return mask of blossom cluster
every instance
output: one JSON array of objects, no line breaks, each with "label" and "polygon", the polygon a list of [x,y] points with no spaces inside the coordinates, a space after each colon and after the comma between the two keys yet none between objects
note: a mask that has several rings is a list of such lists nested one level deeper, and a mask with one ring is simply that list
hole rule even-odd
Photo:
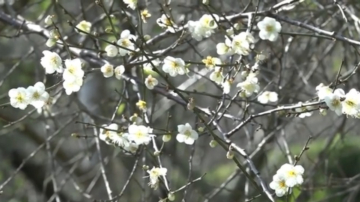
[{"label": "blossom cluster", "polygon": [[157,23],[160,27],[165,29],[171,33],[175,33],[177,28],[178,28],[177,26],[171,18],[166,14],[162,14],[160,18],[158,18],[156,22],[157,22]]},{"label": "blossom cluster", "polygon": [[273,181],[268,185],[271,189],[275,190],[275,194],[279,197],[283,197],[286,193],[290,193],[292,188],[303,183],[303,179],[304,169],[301,165],[297,165],[295,166],[291,164],[286,163],[280,167],[276,173],[273,177]]},{"label": "blossom cluster", "polygon": [[28,105],[32,105],[33,106],[37,109],[41,109],[48,101],[50,97],[48,92],[45,89],[45,84],[41,82],[37,82],[34,86],[30,86],[27,88],[20,87],[12,89],[8,92],[8,94],[10,98],[10,103],[14,108],[18,108],[24,110]]},{"label": "blossom cluster", "polygon": [[162,177],[166,177],[165,176],[167,172],[167,170],[166,168],[154,167],[150,170],[147,170],[147,171],[149,175],[150,180],[149,184],[152,188],[156,190],[158,188],[159,180],[159,179],[162,175]]},{"label": "blossom cluster", "polygon": [[207,14],[205,14],[197,21],[188,21],[187,26],[188,24],[188,29],[191,34],[191,35],[195,40],[200,41],[204,38],[208,38],[209,37],[214,33],[216,28],[218,28],[218,24],[217,24],[219,20],[219,16],[215,14],[211,15]]},{"label": "blossom cluster", "polygon": [[110,44],[105,47],[105,51],[108,57],[116,57],[117,55],[124,56],[131,54],[135,49],[135,45],[134,43],[136,40],[136,36],[132,35],[129,30],[123,30],[121,34],[120,35],[120,39],[115,43],[120,47],[118,48],[117,46]]},{"label": "blossom cluster", "polygon": [[344,90],[339,88],[335,90],[321,83],[316,87],[317,95],[319,99],[319,101],[324,101],[329,109],[334,112],[338,115],[340,115],[344,114],[351,117],[360,118],[360,92],[353,88],[353,89],[349,90],[349,92],[345,94]]},{"label": "blossom cluster", "polygon": [[153,130],[152,128],[144,126],[145,125],[139,125],[133,124],[128,127],[128,131],[126,133],[122,132],[119,130],[119,126],[117,124],[113,123],[114,124],[107,125],[103,125],[101,129],[100,130],[99,138],[103,141],[110,145],[114,145],[119,147],[123,149],[126,153],[134,154],[137,150],[140,145],[148,145],[154,135],[152,134]]}]

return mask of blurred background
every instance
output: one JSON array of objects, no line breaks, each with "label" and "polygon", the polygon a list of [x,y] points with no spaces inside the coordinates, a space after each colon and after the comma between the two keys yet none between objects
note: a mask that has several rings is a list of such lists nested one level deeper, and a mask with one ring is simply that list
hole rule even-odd
[{"label": "blurred background", "polygon": [[[131,62],[120,57],[107,58],[103,51],[107,43],[101,40],[116,41],[116,36],[111,32],[110,15],[117,35],[128,28],[133,34],[140,33],[155,38],[148,48],[152,51],[166,50],[181,35],[166,33],[155,22],[165,11],[179,26],[190,20],[198,20],[202,15],[210,12],[223,16],[244,14],[227,22],[222,22],[220,30],[210,37],[199,42],[186,33],[180,43],[158,56],[162,59],[167,56],[182,57],[189,65],[189,75],[169,79],[187,100],[192,98],[198,107],[215,111],[222,101],[223,105],[220,111],[240,119],[223,118],[217,122],[224,132],[230,131],[251,115],[280,106],[309,101],[316,99],[315,87],[322,83],[328,85],[335,81],[340,71],[340,78],[348,78],[337,86],[348,92],[352,88],[360,88],[357,66],[359,61],[359,45],[315,32],[311,27],[333,32],[338,36],[346,37],[360,43],[360,2],[356,0],[339,1],[305,0],[295,6],[287,5],[277,10],[270,9],[281,1],[272,0],[236,0],[210,1],[210,7],[205,7],[200,0],[138,0],[139,9],[148,9],[152,16],[145,23],[140,20],[138,11],[130,10],[121,0],[101,0],[101,6],[93,0],[56,1],[46,0],[1,0],[0,7],[0,201],[18,202],[63,201],[109,201],[109,190],[111,188],[113,201],[137,201],[156,202],[167,197],[168,192],[162,184],[156,192],[148,186],[148,175],[143,167],[147,165],[151,168],[158,165],[151,143],[135,155],[124,154],[121,149],[101,142],[96,137],[99,126],[113,122],[126,127],[126,119],[136,113],[141,114],[135,105],[139,92],[147,103],[151,127],[171,133],[171,142],[163,143],[160,135],[156,138],[158,147],[162,147],[160,158],[163,166],[168,169],[167,177],[171,191],[175,191],[176,201],[269,201],[265,195],[253,186],[252,181],[259,182],[242,156],[235,155],[252,180],[248,179],[234,162],[226,158],[227,150],[219,146],[213,148],[208,145],[212,139],[206,129],[193,146],[176,142],[177,125],[188,123],[196,129],[205,125],[194,112],[186,109],[186,102],[166,91],[167,81],[156,73],[151,72],[160,82],[159,88],[150,92],[142,82],[148,72],[144,72],[141,65],[126,66],[126,74],[140,82],[136,85],[126,79],[105,78],[100,71],[101,61],[106,60],[115,65],[135,63],[140,58],[136,54]],[[302,154],[299,163],[305,168],[304,183],[296,194],[282,201],[360,201],[360,157],[359,120],[329,112],[323,116],[316,108],[310,117],[300,118],[295,114],[273,113],[252,120],[230,137],[233,142],[245,149],[259,171],[263,181],[268,185],[277,169],[300,153],[306,145],[309,149]],[[257,41],[252,53],[242,59],[241,69],[254,64],[256,55],[263,54],[268,59],[259,66],[260,89],[278,92],[279,103],[265,105],[258,102],[255,97],[247,101],[235,96],[238,91],[236,84],[242,79],[236,75],[229,95],[223,95],[221,87],[208,79],[210,72],[200,61],[208,56],[218,57],[215,46],[224,40],[224,30],[230,28],[230,24],[239,23],[242,31],[247,29],[248,19],[246,12],[269,11],[254,18],[259,21],[267,14],[278,16],[282,26],[281,36],[276,42],[260,41],[256,25],[252,32]],[[62,91],[61,75],[46,75],[40,63],[43,49],[58,52],[63,59],[70,58],[67,50],[59,46],[51,48],[45,46],[46,38],[41,32],[27,29],[18,22],[30,21],[50,31],[53,27],[44,24],[44,17],[55,14],[55,23],[68,44],[84,50],[79,56],[85,63],[86,78],[80,92],[68,96]],[[40,113],[30,107],[25,110],[14,109],[9,104],[8,90],[14,88],[34,85],[38,81],[43,81],[55,102]],[[75,32],[73,26],[83,20],[92,22],[97,38],[82,36]],[[220,57],[228,65],[237,59]],[[221,131],[210,127],[221,139]],[[229,68],[226,73],[234,76],[234,70]],[[212,119],[201,113],[207,122]]]}]

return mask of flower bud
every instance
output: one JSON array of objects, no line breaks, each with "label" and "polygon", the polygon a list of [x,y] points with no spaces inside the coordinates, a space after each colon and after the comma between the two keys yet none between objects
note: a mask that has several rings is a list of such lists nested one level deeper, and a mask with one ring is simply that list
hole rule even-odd
[{"label": "flower bud", "polygon": [[159,156],[161,152],[160,151],[156,151],[152,154],[154,154],[154,156]]},{"label": "flower bud", "polygon": [[169,134],[165,134],[167,135],[163,135],[162,138],[163,142],[169,142],[171,139],[171,135]]},{"label": "flower bud", "polygon": [[175,194],[173,192],[169,192],[168,197],[169,202],[170,201],[174,201],[175,199]]},{"label": "flower bud", "polygon": [[217,146],[217,142],[215,140],[211,140],[209,144],[211,148],[215,148]]},{"label": "flower bud", "polygon": [[229,159],[233,159],[234,155],[233,151],[228,151],[226,155],[227,158]]},{"label": "flower bud", "polygon": [[44,20],[45,24],[48,25],[52,25],[53,20],[52,20],[54,16],[48,15]]}]

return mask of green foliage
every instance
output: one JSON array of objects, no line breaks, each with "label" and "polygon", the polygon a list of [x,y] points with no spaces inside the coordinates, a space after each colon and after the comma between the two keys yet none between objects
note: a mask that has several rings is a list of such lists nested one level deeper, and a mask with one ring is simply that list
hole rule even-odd
[{"label": "green foliage", "polygon": [[119,115],[123,113],[125,109],[126,105],[126,103],[120,103],[120,106],[118,107],[117,114]]}]

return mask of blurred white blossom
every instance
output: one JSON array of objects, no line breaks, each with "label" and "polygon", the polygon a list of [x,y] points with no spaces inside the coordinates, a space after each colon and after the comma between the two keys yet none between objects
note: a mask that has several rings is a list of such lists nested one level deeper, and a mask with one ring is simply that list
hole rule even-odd
[{"label": "blurred white blossom", "polygon": [[[79,34],[86,35],[85,33],[90,33],[92,25],[90,22],[83,20],[77,24],[76,27],[78,29],[75,29]],[[78,31],[80,30],[83,32]]]},{"label": "blurred white blossom", "polygon": [[40,62],[43,67],[44,67],[46,75],[47,74],[52,74],[56,72],[61,73],[63,72],[62,60],[60,56],[57,53],[46,50],[42,52],[44,56],[42,57]]},{"label": "blurred white blossom", "polygon": [[37,82],[34,86],[30,86],[26,89],[28,93],[30,100],[29,99],[29,104],[33,105],[34,107],[38,109],[43,107],[48,100],[49,98],[49,94],[50,93],[46,92],[44,83],[40,82]]},{"label": "blurred white blossom", "polygon": [[136,37],[135,36],[131,34],[129,30],[123,30],[120,36],[120,38],[117,42],[118,45],[122,47],[119,48],[119,52],[120,56],[124,56],[128,54],[132,53],[133,50],[135,50],[135,44],[131,41],[135,41],[136,39]]},{"label": "blurred white blossom", "polygon": [[105,47],[105,51],[108,57],[115,57],[118,53],[118,48],[115,46],[110,44]]},{"label": "blurred white blossom", "polygon": [[274,19],[269,17],[265,17],[262,21],[258,22],[257,26],[260,29],[259,36],[262,40],[268,40],[273,42],[277,40],[280,30],[281,32],[281,28],[282,28],[280,23]]},{"label": "blurred white blossom", "polygon": [[278,100],[278,94],[275,92],[268,91],[264,91],[261,95],[257,96],[259,97],[257,98],[260,103],[265,104],[269,102],[277,102]]}]

